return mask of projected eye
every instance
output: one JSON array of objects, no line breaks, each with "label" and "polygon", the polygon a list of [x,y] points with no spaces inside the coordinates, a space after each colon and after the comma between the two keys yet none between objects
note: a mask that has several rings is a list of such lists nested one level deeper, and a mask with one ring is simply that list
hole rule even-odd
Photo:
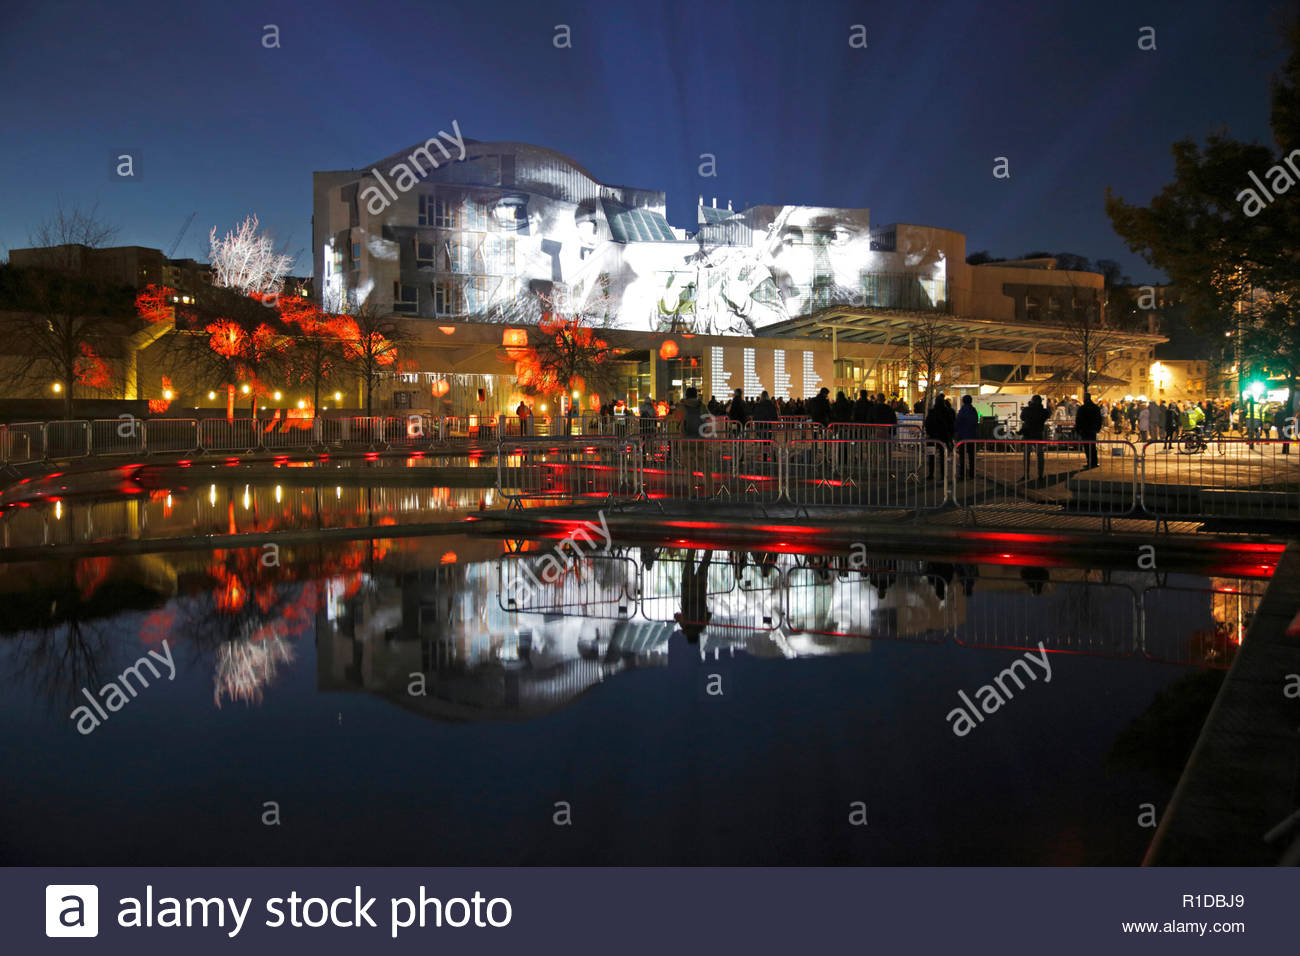
[{"label": "projected eye", "polygon": [[803,231],[797,227],[787,227],[782,232],[780,238],[781,244],[787,246],[799,245],[803,243]]},{"label": "projected eye", "polygon": [[835,226],[829,233],[829,242],[833,245],[842,245],[846,244],[854,239],[856,235],[851,229],[841,226]]}]

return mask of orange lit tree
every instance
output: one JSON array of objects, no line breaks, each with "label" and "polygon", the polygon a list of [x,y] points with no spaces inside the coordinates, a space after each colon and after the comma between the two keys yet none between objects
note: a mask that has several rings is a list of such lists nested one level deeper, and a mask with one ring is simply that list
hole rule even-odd
[{"label": "orange lit tree", "polygon": [[399,354],[412,340],[401,320],[384,316],[371,304],[365,302],[354,313],[330,317],[330,323],[336,325],[342,342],[341,365],[362,383],[364,394],[364,409],[367,416],[372,415],[373,391],[385,376],[397,370]]},{"label": "orange lit tree", "polygon": [[323,385],[339,376],[345,363],[344,344],[351,328],[346,317],[328,314],[307,299],[282,295],[278,302],[280,317],[292,339],[288,360],[289,377],[297,383],[310,385],[312,392],[312,411],[320,409],[320,395]]},{"label": "orange lit tree", "polygon": [[179,306],[168,288],[149,286],[137,296],[137,312],[147,322],[174,321],[176,332],[167,340],[166,355],[173,370],[184,370],[190,380],[208,386],[224,387],[227,393],[227,416],[233,418],[236,390],[247,385],[251,414],[255,415],[258,397],[270,391],[274,379],[286,371],[290,341],[277,310],[258,299],[227,289],[212,287],[203,290],[192,305]]},{"label": "orange lit tree", "polygon": [[515,361],[517,384],[526,394],[554,398],[578,390],[601,391],[612,381],[608,343],[599,336],[587,317],[580,313],[567,318],[553,313],[544,313],[536,329],[529,330],[529,344],[525,347],[508,348],[508,356]]}]

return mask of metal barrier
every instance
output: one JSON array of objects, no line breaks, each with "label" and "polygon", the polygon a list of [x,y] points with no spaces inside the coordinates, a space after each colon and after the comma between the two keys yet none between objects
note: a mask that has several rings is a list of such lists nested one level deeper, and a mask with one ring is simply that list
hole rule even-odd
[{"label": "metal barrier", "polygon": [[259,444],[258,423],[251,419],[205,419],[199,423],[199,446],[208,451],[235,452],[247,452],[256,449]]},{"label": "metal barrier", "polygon": [[1034,509],[1053,511],[1064,509],[1071,512],[1107,517],[1134,513],[1138,505],[1138,449],[1127,441],[1055,441],[978,439],[958,441],[952,454],[953,501],[964,509]]},{"label": "metal barrier", "polygon": [[198,451],[200,447],[199,424],[196,419],[150,419],[142,422],[145,452],[152,454],[163,453],[187,454]]},{"label": "metal barrier", "polygon": [[4,436],[4,461],[9,464],[18,464],[42,460],[45,456],[45,434],[44,423],[13,423],[7,427]]},{"label": "metal barrier", "polygon": [[843,439],[884,439],[888,438],[918,440],[924,437],[922,427],[912,424],[892,424],[847,423],[837,422],[827,426],[827,437]]},{"label": "metal barrier", "polygon": [[127,415],[114,419],[106,419],[94,420],[90,422],[90,445],[92,454],[97,455],[139,454],[145,451],[143,421]]},{"label": "metal barrier", "polygon": [[[782,461],[779,447],[773,441],[739,438],[687,438],[679,436],[657,436],[640,441],[641,459],[641,483],[647,496],[652,499],[707,499],[722,496],[735,500],[774,503],[780,499],[782,487]],[[639,444],[629,440],[628,445]]]},{"label": "metal barrier", "polygon": [[322,419],[286,419],[263,424],[257,435],[259,446],[269,451],[305,450],[322,444]]},{"label": "metal barrier", "polygon": [[82,420],[49,422],[45,424],[43,441],[46,458],[75,458],[84,457],[90,454],[91,431],[89,422]]},{"label": "metal barrier", "polygon": [[1216,439],[1199,442],[1172,436],[1166,440],[1147,442],[1142,448],[1141,509],[1155,519],[1214,517],[1257,519],[1300,519],[1300,445],[1293,441],[1269,439]]},{"label": "metal barrier", "polygon": [[549,540],[538,545],[538,550],[507,554],[498,559],[498,603],[503,610],[553,614],[570,614],[580,610],[584,617],[611,619],[628,619],[636,613],[639,594],[639,569],[629,558],[602,553],[601,535],[597,529],[587,530],[580,526],[556,543]]},{"label": "metal barrier", "polygon": [[521,506],[526,499],[547,499],[573,501],[637,496],[640,470],[639,443],[609,438],[597,438],[587,441],[572,441],[543,438],[514,440],[500,444],[497,457],[497,489],[509,502],[509,507]]},{"label": "metal barrier", "polygon": [[948,496],[943,472],[947,451],[940,442],[905,439],[848,440],[791,441],[786,448],[786,491],[789,501],[796,505],[840,505],[871,509],[901,509],[918,512],[943,508]]}]

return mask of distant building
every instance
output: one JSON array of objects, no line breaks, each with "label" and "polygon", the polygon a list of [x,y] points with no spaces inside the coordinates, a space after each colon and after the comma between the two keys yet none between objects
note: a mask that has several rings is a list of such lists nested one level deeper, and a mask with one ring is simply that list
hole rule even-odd
[{"label": "distant building", "polygon": [[140,289],[151,283],[168,286],[178,290],[192,291],[210,281],[208,267],[189,258],[170,259],[157,249],[135,246],[92,248],[78,243],[58,246],[15,249],[10,252],[10,265],[21,268],[41,268],[99,278]]}]

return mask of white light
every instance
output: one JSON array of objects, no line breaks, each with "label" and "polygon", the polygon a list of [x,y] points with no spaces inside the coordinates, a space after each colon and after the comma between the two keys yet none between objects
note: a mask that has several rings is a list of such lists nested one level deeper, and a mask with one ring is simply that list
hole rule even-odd
[{"label": "white light", "polygon": [[276,401],[280,401],[282,397],[282,393],[279,391],[275,391],[273,394],[273,399]]},{"label": "white light", "polygon": [[342,397],[341,392],[337,391],[333,395],[335,401],[341,401]]},{"label": "white light", "polygon": [[241,386],[241,392],[246,395],[251,391],[250,387],[247,383]]},{"label": "white light", "polygon": [[52,387],[54,392],[57,393],[61,392],[62,388],[61,383],[55,382]]},{"label": "white light", "polygon": [[299,400],[296,406],[300,409],[305,409],[307,404],[305,400]]},{"label": "white light", "polygon": [[209,391],[208,396],[208,400],[216,400],[216,395],[215,391]]},{"label": "white light", "polygon": [[282,490],[280,484],[275,487],[275,502],[280,503],[282,499]]},{"label": "white light", "polygon": [[56,502],[56,506],[55,513],[56,519],[61,520],[62,514],[62,505],[61,500]]},{"label": "white light", "polygon": [[173,396],[173,391],[170,389],[165,389],[163,392],[163,398],[168,401],[172,400]]},{"label": "white light", "polygon": [[215,485],[210,485],[209,498],[210,504],[215,505],[217,497]]}]

